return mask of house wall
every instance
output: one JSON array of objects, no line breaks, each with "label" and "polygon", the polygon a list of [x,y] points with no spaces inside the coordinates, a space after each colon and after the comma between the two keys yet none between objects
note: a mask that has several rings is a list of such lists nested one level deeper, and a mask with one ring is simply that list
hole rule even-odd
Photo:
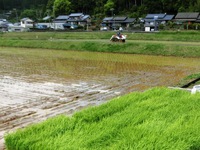
[{"label": "house wall", "polygon": [[33,28],[33,22],[28,20],[26,21],[21,21],[21,26],[25,28]]},{"label": "house wall", "polygon": [[24,32],[28,31],[28,28],[27,28],[20,26],[10,26],[9,28],[8,26],[8,31],[11,32]]}]

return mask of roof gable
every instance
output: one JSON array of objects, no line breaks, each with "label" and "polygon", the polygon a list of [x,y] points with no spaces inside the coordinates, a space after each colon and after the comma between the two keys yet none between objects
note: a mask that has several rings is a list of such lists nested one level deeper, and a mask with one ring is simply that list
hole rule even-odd
[{"label": "roof gable", "polygon": [[174,15],[167,15],[162,19],[165,20],[172,20],[174,17]]},{"label": "roof gable", "polygon": [[86,15],[82,17],[81,20],[85,20],[91,17],[88,15]]},{"label": "roof gable", "polygon": [[34,21],[28,18],[22,18],[21,21],[28,21],[32,22]]}]

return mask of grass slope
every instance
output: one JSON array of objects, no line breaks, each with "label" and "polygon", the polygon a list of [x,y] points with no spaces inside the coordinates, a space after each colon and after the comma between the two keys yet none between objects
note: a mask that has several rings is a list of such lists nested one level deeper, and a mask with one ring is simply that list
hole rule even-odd
[{"label": "grass slope", "polygon": [[200,149],[200,110],[199,112],[200,104],[200,94],[192,95],[185,91],[166,89],[168,88],[154,88],[143,93],[137,92],[126,95],[112,100],[107,103],[97,107],[89,108],[75,114],[71,117],[63,116],[65,115],[49,119],[42,123],[28,127],[6,136],[5,140],[8,150],[14,150],[18,149],[23,150],[27,149],[48,150],[84,149],[89,150],[100,149],[98,150],[112,149],[116,150],[129,149],[142,150],[149,149],[162,150],[160,149],[181,150],[195,150]]},{"label": "grass slope", "polygon": [[200,36],[199,32],[166,32],[143,34],[145,33],[124,33],[128,35],[127,42],[123,44],[121,43],[113,43],[109,41],[111,35],[116,34],[113,32],[68,32],[28,32],[24,33],[6,33],[0,35],[0,46],[5,47],[13,47],[36,48],[52,49],[65,50],[73,50],[86,51],[105,52],[125,53],[140,54],[159,55],[172,56],[195,57],[200,57]]}]

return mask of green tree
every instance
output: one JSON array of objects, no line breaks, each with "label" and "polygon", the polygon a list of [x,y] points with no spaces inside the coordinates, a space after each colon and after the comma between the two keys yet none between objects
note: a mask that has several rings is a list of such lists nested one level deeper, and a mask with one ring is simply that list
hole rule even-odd
[{"label": "green tree", "polygon": [[20,16],[22,18],[28,17],[28,18],[36,20],[36,14],[35,10],[31,9],[26,9],[23,11],[22,12]]},{"label": "green tree", "polygon": [[114,8],[115,5],[113,1],[112,0],[108,0],[104,6],[104,11],[106,15],[110,14],[110,10],[113,8]]},{"label": "green tree", "polygon": [[55,16],[63,14],[69,14],[71,11],[71,2],[68,0],[55,0],[54,3],[53,7],[53,11]]}]

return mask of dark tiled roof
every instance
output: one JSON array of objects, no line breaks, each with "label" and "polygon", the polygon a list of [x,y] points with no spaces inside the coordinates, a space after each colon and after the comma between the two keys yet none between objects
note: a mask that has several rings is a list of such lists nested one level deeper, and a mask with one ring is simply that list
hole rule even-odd
[{"label": "dark tiled roof", "polygon": [[61,15],[57,17],[56,20],[66,20],[70,17],[66,15],[65,15]]},{"label": "dark tiled roof", "polygon": [[133,18],[128,18],[123,22],[130,23],[132,23],[137,19]]},{"label": "dark tiled roof", "polygon": [[71,17],[78,17],[83,16],[83,13],[72,13],[68,16]]},{"label": "dark tiled roof", "polygon": [[197,19],[198,18],[199,14],[198,12],[187,12],[189,13],[185,12],[180,12],[182,13],[178,13],[175,18],[176,19]]},{"label": "dark tiled roof", "polygon": [[118,21],[124,21],[128,18],[126,17],[114,17],[113,20]]},{"label": "dark tiled roof", "polygon": [[114,18],[112,17],[107,17],[102,20],[104,21],[110,21]]},{"label": "dark tiled roof", "polygon": [[172,20],[173,19],[175,15],[167,15],[162,19],[167,21],[169,20]]},{"label": "dark tiled roof", "polygon": [[102,23],[131,23],[135,21],[135,18],[120,17],[107,17],[105,18],[104,18]]},{"label": "dark tiled roof", "polygon": [[83,21],[91,17],[88,15],[86,15],[82,17],[81,20]]},{"label": "dark tiled roof", "polygon": [[72,18],[70,18],[66,21],[69,22],[78,22],[79,20]]},{"label": "dark tiled roof", "polygon": [[[157,14],[151,14],[151,18],[150,19],[150,15],[144,19],[146,22],[151,22],[155,21],[154,15],[155,17],[157,15],[159,17],[155,20],[162,21],[168,21],[173,19],[174,17],[174,15],[168,15],[164,14],[164,15],[161,14],[160,16]],[[162,15],[163,18],[161,18]]]},{"label": "dark tiled roof", "polygon": [[155,15],[156,17],[157,15],[158,19],[161,19],[165,17],[167,15],[165,14],[146,14],[148,15],[144,18],[147,19],[154,19]]}]

